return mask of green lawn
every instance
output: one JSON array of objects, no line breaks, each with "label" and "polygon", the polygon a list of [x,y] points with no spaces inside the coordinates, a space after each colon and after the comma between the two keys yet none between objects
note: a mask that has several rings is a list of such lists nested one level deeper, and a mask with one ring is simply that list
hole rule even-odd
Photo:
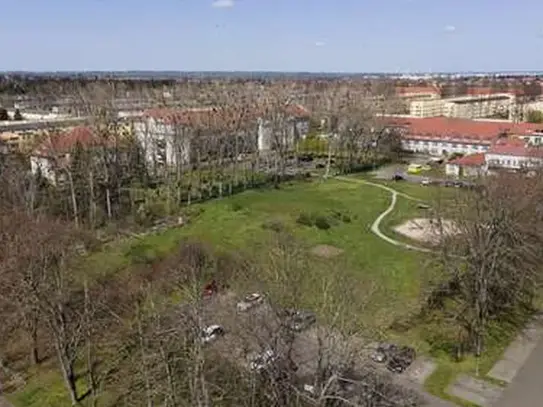
[{"label": "green lawn", "polygon": [[[256,265],[251,281],[246,281],[247,276],[235,277],[232,286],[240,291],[270,277],[263,271],[269,259],[269,248],[278,233],[262,226],[274,222],[298,238],[305,253],[306,267],[297,280],[303,292],[300,296],[301,305],[315,308],[318,312],[326,296],[342,298],[341,281],[348,282],[350,291],[357,300],[343,304],[343,313],[358,326],[389,335],[398,341],[412,344],[420,351],[433,354],[439,362],[439,368],[426,385],[432,392],[441,395],[447,381],[459,371],[472,371],[474,364],[470,359],[460,364],[451,362],[450,357],[433,349],[428,340],[432,329],[439,330],[439,325],[415,327],[402,334],[389,328],[393,322],[408,319],[417,314],[423,293],[429,288],[429,283],[439,278],[435,267],[430,267],[429,255],[399,248],[379,239],[369,229],[377,216],[390,205],[390,193],[374,186],[331,179],[326,181],[300,182],[282,186],[279,190],[264,189],[248,191],[231,197],[192,206],[187,212],[189,221],[186,226],[139,239],[131,239],[111,245],[99,253],[92,254],[86,259],[85,271],[96,276],[130,271],[130,265],[136,257],[152,259],[166,256],[185,238],[196,239],[209,244],[217,250],[241,253],[262,262]],[[12,397],[15,407],[60,407],[67,405],[56,373],[35,375],[26,388]],[[396,209],[383,222],[383,231],[388,234],[391,227],[410,218],[423,216],[414,201],[399,196]],[[386,184],[418,199],[431,200],[438,194],[456,192],[399,182]],[[332,219],[334,212],[346,215],[350,220],[336,221],[328,231],[296,223],[300,213]],[[342,254],[334,258],[321,258],[309,253],[310,248],[320,244],[327,244],[343,250]],[[330,277],[339,283],[331,293],[321,282]],[[483,364],[486,371],[491,357],[496,358],[500,347],[496,345]]]},{"label": "green lawn", "polygon": [[[130,271],[130,265],[136,257],[156,258],[166,256],[185,238],[200,240],[221,251],[236,251],[266,262],[270,244],[277,233],[262,226],[271,222],[279,223],[300,241],[307,259],[307,269],[299,281],[304,292],[299,300],[304,304],[317,307],[326,294],[341,298],[342,292],[327,292],[318,276],[328,276],[337,281],[355,282],[348,287],[359,300],[344,304],[345,313],[360,326],[370,326],[383,332],[394,320],[417,309],[421,292],[428,278],[424,255],[396,248],[373,235],[370,230],[372,222],[390,204],[390,194],[386,191],[370,186],[334,180],[287,184],[276,190],[265,189],[248,191],[232,197],[196,205],[190,208],[187,226],[138,239],[131,239],[111,245],[100,252],[90,255],[85,262],[85,273],[98,276]],[[25,390],[16,394],[13,399],[16,407],[59,406],[64,404],[61,387],[52,372],[31,381]],[[350,221],[336,221],[328,231],[298,224],[296,220],[301,213],[333,219],[333,211],[347,216]],[[309,253],[309,249],[319,244],[328,244],[344,251],[336,258],[321,258]],[[234,280],[233,289],[243,287],[245,282]],[[258,271],[253,278],[258,282]],[[48,389],[59,389],[52,392]]]},{"label": "green lawn", "polygon": [[[275,190],[258,190],[248,191],[230,198],[199,205],[202,211],[195,220],[185,227],[171,230],[161,235],[153,236],[131,244],[149,251],[150,256],[167,254],[183,237],[191,237],[210,244],[220,250],[244,252],[251,255],[266,255],[267,244],[275,232],[262,228],[264,224],[271,222],[279,223],[297,237],[308,250],[319,244],[331,245],[345,251],[334,259],[324,259],[308,254],[310,273],[334,273],[340,278],[356,279],[356,286],[368,311],[365,315],[355,315],[366,323],[370,322],[382,327],[391,322],[398,311],[403,312],[417,306],[421,287],[424,283],[427,270],[423,267],[425,260],[422,254],[401,250],[379,239],[370,232],[372,221],[390,204],[390,194],[386,191],[370,186],[331,180],[324,182],[298,183]],[[313,215],[331,216],[332,211],[348,214],[352,218],[350,223],[339,222],[328,230],[299,225],[295,222],[301,212]],[[317,296],[319,287],[308,287],[308,297]],[[110,260],[109,264],[123,264],[126,260]],[[135,251],[125,248],[120,254]],[[358,311],[357,304],[352,304],[354,310]],[[408,216],[407,210],[402,215]],[[368,298],[369,290],[372,297]]]}]

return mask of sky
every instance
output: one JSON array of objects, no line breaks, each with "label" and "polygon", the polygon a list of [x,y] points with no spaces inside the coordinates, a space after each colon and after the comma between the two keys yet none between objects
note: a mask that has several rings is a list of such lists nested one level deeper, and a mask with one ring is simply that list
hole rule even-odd
[{"label": "sky", "polygon": [[543,1],[537,0],[154,0],[0,0],[1,19],[0,28],[0,71],[25,70],[29,71],[136,70],[212,71],[385,72],[393,73],[479,71],[543,71]]}]

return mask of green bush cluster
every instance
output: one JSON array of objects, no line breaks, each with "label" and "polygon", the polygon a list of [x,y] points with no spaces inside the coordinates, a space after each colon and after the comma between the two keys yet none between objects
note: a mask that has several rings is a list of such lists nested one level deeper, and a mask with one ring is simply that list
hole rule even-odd
[{"label": "green bush cluster", "polygon": [[332,210],[328,213],[324,214],[313,214],[305,212],[301,212],[295,222],[301,225],[311,227],[316,227],[321,230],[327,230],[331,228],[339,223],[351,223],[354,217],[348,212],[343,212],[336,210]]}]

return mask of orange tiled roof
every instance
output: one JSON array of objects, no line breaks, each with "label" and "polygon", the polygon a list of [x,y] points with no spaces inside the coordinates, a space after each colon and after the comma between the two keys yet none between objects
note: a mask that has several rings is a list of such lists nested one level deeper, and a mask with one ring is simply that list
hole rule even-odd
[{"label": "orange tiled roof", "polygon": [[391,118],[387,120],[390,124],[406,128],[408,137],[416,137],[435,140],[450,139],[457,139],[461,140],[470,139],[484,141],[492,141],[502,134],[512,134],[525,135],[541,129],[543,126],[539,124],[485,121],[479,121],[457,118],[440,117],[418,118]]},{"label": "orange tiled roof", "polygon": [[79,144],[85,147],[98,144],[99,140],[90,128],[81,126],[72,129],[67,132],[49,135],[42,141],[34,151],[34,155],[48,156],[66,153],[74,149]]},{"label": "orange tiled roof", "polygon": [[536,157],[543,158],[543,149],[531,147],[527,146],[523,140],[517,139],[502,139],[504,140],[499,140],[486,152],[490,154],[523,157]]},{"label": "orange tiled roof", "polygon": [[462,157],[457,158],[451,161],[450,164],[453,164],[461,166],[481,166],[485,164],[485,154],[483,153],[475,153],[477,154],[473,154]]},{"label": "orange tiled roof", "polygon": [[521,89],[509,89],[501,90],[493,88],[487,87],[469,87],[466,92],[466,95],[477,96],[489,95],[502,93],[506,93],[513,94],[521,97],[524,93]]}]

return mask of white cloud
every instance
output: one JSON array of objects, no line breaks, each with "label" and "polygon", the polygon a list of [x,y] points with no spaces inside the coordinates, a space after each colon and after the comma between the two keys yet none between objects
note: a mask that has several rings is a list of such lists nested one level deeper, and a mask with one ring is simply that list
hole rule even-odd
[{"label": "white cloud", "polygon": [[216,0],[212,3],[212,7],[217,8],[230,8],[234,6],[235,5],[234,0]]},{"label": "white cloud", "polygon": [[447,32],[452,32],[456,31],[456,27],[452,25],[448,25],[444,27],[444,30]]},{"label": "white cloud", "polygon": [[315,46],[320,47],[322,47],[326,45],[327,44],[323,41],[317,41],[316,43],[315,41]]}]

